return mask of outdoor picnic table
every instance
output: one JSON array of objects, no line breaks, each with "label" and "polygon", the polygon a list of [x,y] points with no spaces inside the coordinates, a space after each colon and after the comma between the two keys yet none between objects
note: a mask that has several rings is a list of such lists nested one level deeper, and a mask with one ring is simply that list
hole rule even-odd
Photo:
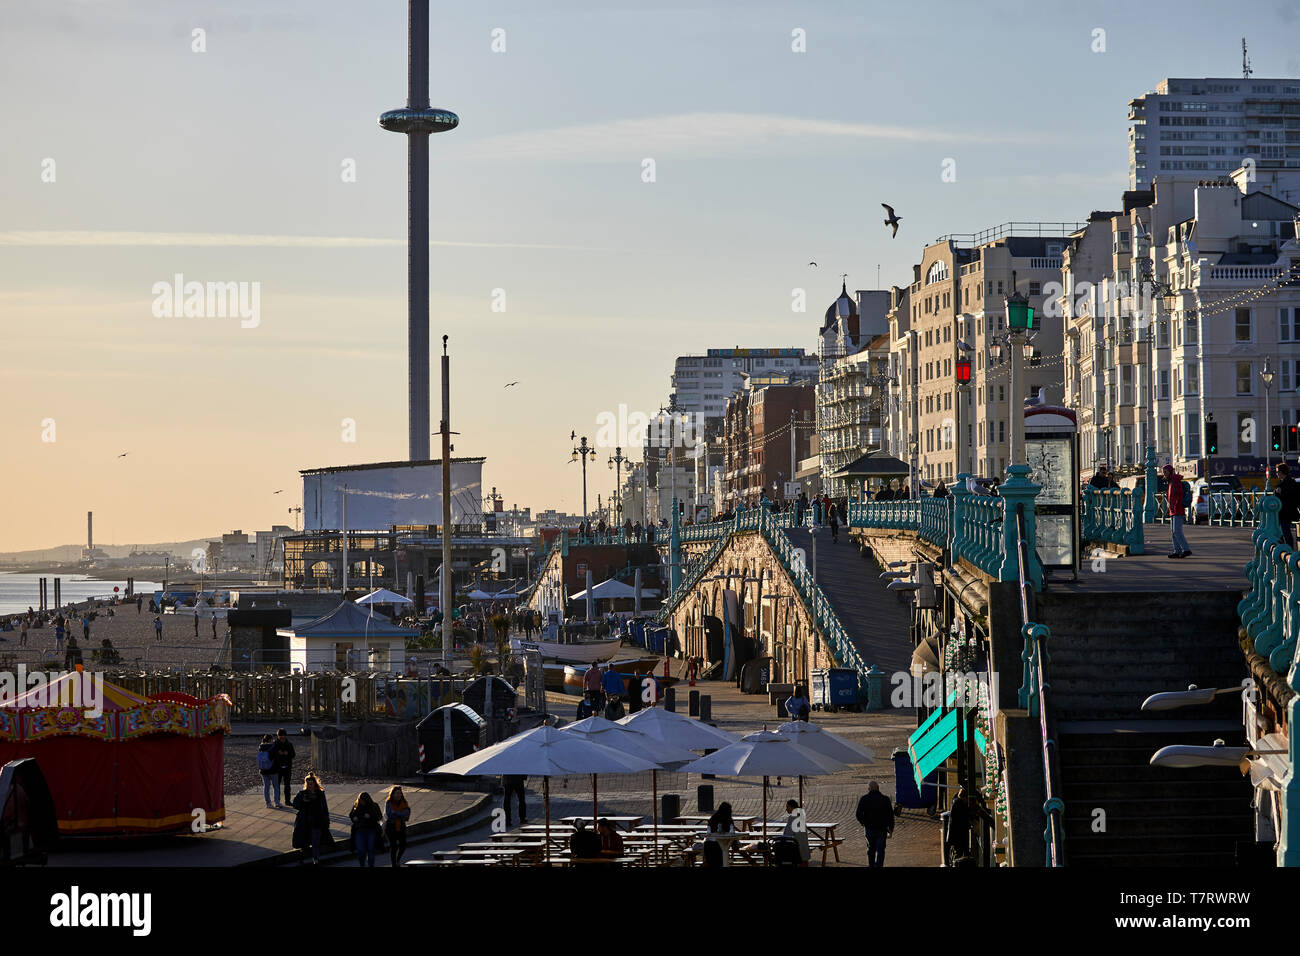
[{"label": "outdoor picnic table", "polygon": [[[737,829],[746,830],[758,819],[757,815],[739,815],[733,814],[733,821]],[[705,814],[685,814],[677,816],[677,820],[706,825],[711,818],[711,815]]]},{"label": "outdoor picnic table", "polygon": [[[838,847],[843,841],[837,837],[836,831],[840,822],[831,822],[804,821],[810,838],[810,847],[822,850],[822,864],[825,865],[828,853],[833,853],[836,862],[840,862]],[[754,825],[754,831],[764,836],[781,834],[785,830],[786,821],[768,821]]]},{"label": "outdoor picnic table", "polygon": [[[633,829],[645,820],[643,815],[628,815],[624,816],[608,815],[602,815],[597,819],[608,820],[617,827],[627,830]],[[591,815],[576,815],[560,818],[560,823],[572,826],[577,820],[583,820],[590,824],[593,822]]]},{"label": "outdoor picnic table", "polygon": [[520,858],[527,852],[526,848],[518,848],[507,845],[500,845],[482,849],[458,849],[433,851],[432,856],[436,859],[445,858],[466,860],[475,858],[499,861],[503,864],[518,865]]}]

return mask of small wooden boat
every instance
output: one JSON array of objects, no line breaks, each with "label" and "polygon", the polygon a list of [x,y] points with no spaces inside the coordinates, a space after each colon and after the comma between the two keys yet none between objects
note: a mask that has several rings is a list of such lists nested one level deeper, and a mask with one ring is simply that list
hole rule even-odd
[{"label": "small wooden boat", "polygon": [[608,660],[617,654],[622,645],[621,638],[616,636],[609,638],[585,638],[566,643],[545,639],[532,641],[524,640],[514,637],[510,639],[512,651],[518,653],[524,650],[539,650],[544,663],[582,664],[587,665]]},{"label": "small wooden boat", "polygon": [[560,692],[564,691],[564,686],[566,667],[565,665],[553,663],[549,664],[543,663],[543,669],[545,690]]}]

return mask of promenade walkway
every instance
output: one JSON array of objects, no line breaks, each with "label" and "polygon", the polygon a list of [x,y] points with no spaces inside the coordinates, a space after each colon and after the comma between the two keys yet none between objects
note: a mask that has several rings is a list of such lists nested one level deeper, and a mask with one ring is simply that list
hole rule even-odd
[{"label": "promenade walkway", "polygon": [[1081,559],[1078,582],[1070,582],[1068,573],[1055,572],[1049,576],[1049,587],[1054,590],[1075,591],[1162,591],[1244,590],[1249,586],[1244,570],[1253,557],[1252,528],[1185,526],[1184,533],[1192,552],[1191,556],[1180,559],[1169,559],[1168,554],[1172,549],[1171,529],[1169,524],[1146,523],[1143,530],[1146,553],[1142,555],[1107,556],[1102,560],[1094,558],[1095,549],[1085,549]]}]

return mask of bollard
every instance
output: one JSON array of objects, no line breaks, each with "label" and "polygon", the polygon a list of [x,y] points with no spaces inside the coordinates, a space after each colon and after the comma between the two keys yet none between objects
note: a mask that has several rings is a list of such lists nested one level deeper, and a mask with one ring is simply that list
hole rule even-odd
[{"label": "bollard", "polygon": [[711,722],[711,695],[701,695],[699,702],[699,719],[704,722]]},{"label": "bollard", "polygon": [[675,688],[669,687],[664,691],[664,707],[667,712],[675,712]]},{"label": "bollard", "polygon": [[688,707],[688,715],[691,717],[699,717],[700,713],[700,693],[697,689],[689,692]]},{"label": "bollard", "polygon": [[714,787],[710,784],[702,784],[697,787],[697,808],[698,812],[712,812],[714,809]]},{"label": "bollard", "polygon": [[[716,775],[712,774],[701,774],[701,779],[705,779],[709,780],[716,779]],[[704,749],[704,757],[716,751],[717,748]]]},{"label": "bollard", "polygon": [[869,669],[866,676],[867,706],[867,711],[877,711],[884,708],[884,682],[885,674],[879,667],[873,664]]}]

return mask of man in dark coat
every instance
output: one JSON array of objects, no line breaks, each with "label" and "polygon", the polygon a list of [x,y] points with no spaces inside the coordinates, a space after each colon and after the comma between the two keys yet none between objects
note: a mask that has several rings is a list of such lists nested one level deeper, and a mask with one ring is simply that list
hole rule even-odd
[{"label": "man in dark coat", "polygon": [[949,811],[949,820],[946,847],[950,864],[969,855],[970,850],[971,819],[969,797],[963,787],[954,798]]},{"label": "man in dark coat", "polygon": [[502,779],[504,792],[503,797],[503,805],[507,830],[512,827],[511,816],[511,800],[513,795],[517,802],[519,820],[521,826],[527,824],[525,798],[525,791],[526,775],[503,775]]},{"label": "man in dark coat", "polygon": [[296,755],[295,749],[289,739],[285,730],[282,728],[277,731],[277,735],[272,747],[272,757],[276,776],[275,783],[275,802],[280,803],[280,792],[282,788],[285,802],[290,800],[289,794],[291,785],[292,766]]},{"label": "man in dark coat", "polygon": [[864,828],[869,850],[869,867],[883,867],[887,840],[892,837],[895,815],[890,799],[881,792],[877,781],[870,781],[868,792],[860,799],[854,816]]}]

